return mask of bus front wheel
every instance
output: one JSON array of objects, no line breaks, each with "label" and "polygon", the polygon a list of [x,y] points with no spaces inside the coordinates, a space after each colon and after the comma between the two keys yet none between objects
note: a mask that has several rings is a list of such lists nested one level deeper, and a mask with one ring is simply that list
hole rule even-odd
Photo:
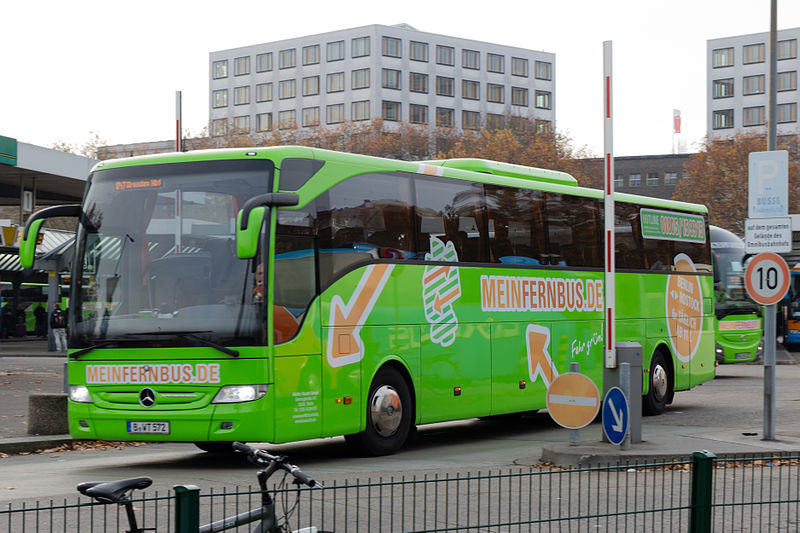
[{"label": "bus front wheel", "polygon": [[657,415],[662,413],[672,394],[672,385],[673,381],[670,373],[670,369],[662,352],[658,351],[653,354],[651,361],[649,374],[647,374],[649,383],[648,392],[643,398],[643,410],[645,415]]},{"label": "bus front wheel", "polygon": [[345,436],[347,443],[361,454],[375,456],[392,454],[399,450],[405,442],[409,434],[413,420],[414,409],[408,386],[405,380],[398,371],[390,367],[383,367],[377,373],[370,387],[366,411],[366,426],[363,432]]}]

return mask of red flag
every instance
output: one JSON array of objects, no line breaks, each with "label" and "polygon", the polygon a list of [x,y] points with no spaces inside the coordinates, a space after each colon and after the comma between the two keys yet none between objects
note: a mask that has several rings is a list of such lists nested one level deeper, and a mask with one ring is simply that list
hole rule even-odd
[{"label": "red flag", "polygon": [[674,109],[673,110],[673,133],[680,133],[681,125],[681,119],[680,110]]}]

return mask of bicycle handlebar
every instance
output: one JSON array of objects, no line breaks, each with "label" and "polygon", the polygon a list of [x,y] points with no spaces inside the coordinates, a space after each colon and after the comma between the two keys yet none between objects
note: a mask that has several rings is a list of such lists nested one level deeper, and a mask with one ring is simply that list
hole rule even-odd
[{"label": "bicycle handlebar", "polygon": [[234,442],[231,447],[236,451],[244,453],[253,458],[257,462],[262,463],[274,463],[276,467],[281,469],[292,475],[297,481],[312,488],[322,488],[322,485],[316,481],[310,476],[301,471],[296,465],[289,464],[287,456],[275,456],[263,450],[252,447],[240,442]]}]

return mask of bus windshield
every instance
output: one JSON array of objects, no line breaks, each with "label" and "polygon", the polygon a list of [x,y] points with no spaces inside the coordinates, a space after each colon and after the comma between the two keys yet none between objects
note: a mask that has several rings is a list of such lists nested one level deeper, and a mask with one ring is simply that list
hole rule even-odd
[{"label": "bus windshield", "polygon": [[714,259],[715,281],[715,306],[717,317],[721,318],[733,314],[759,312],[759,306],[750,299],[746,292],[744,277],[747,256],[745,254],[744,245],[740,242],[721,241],[712,243]]},{"label": "bus windshield", "polygon": [[248,198],[272,189],[273,164],[263,159],[193,162],[117,168],[97,171],[90,178],[90,184],[84,200],[84,214],[77,235],[75,286],[70,313],[70,346],[79,348],[119,341],[146,342],[150,346],[170,346],[193,345],[200,339],[228,346],[261,344],[263,337],[260,332],[264,303],[255,294],[257,264],[259,260],[241,260],[236,257],[235,224],[237,212]]}]

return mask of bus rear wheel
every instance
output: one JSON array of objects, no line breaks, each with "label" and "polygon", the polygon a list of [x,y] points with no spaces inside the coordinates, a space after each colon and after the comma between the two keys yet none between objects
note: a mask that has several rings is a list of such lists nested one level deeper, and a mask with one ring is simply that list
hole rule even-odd
[{"label": "bus rear wheel", "polygon": [[663,353],[659,351],[653,354],[650,365],[650,372],[647,374],[649,383],[648,392],[643,398],[643,410],[645,415],[657,415],[663,413],[665,407],[673,393],[672,388],[673,380],[670,374],[670,368]]},{"label": "bus rear wheel", "polygon": [[400,449],[407,439],[413,422],[414,414],[413,404],[407,383],[398,371],[390,367],[383,367],[378,372],[372,382],[369,392],[366,410],[366,426],[363,432],[345,436],[347,443],[355,449],[359,454],[374,456],[393,454]]}]

